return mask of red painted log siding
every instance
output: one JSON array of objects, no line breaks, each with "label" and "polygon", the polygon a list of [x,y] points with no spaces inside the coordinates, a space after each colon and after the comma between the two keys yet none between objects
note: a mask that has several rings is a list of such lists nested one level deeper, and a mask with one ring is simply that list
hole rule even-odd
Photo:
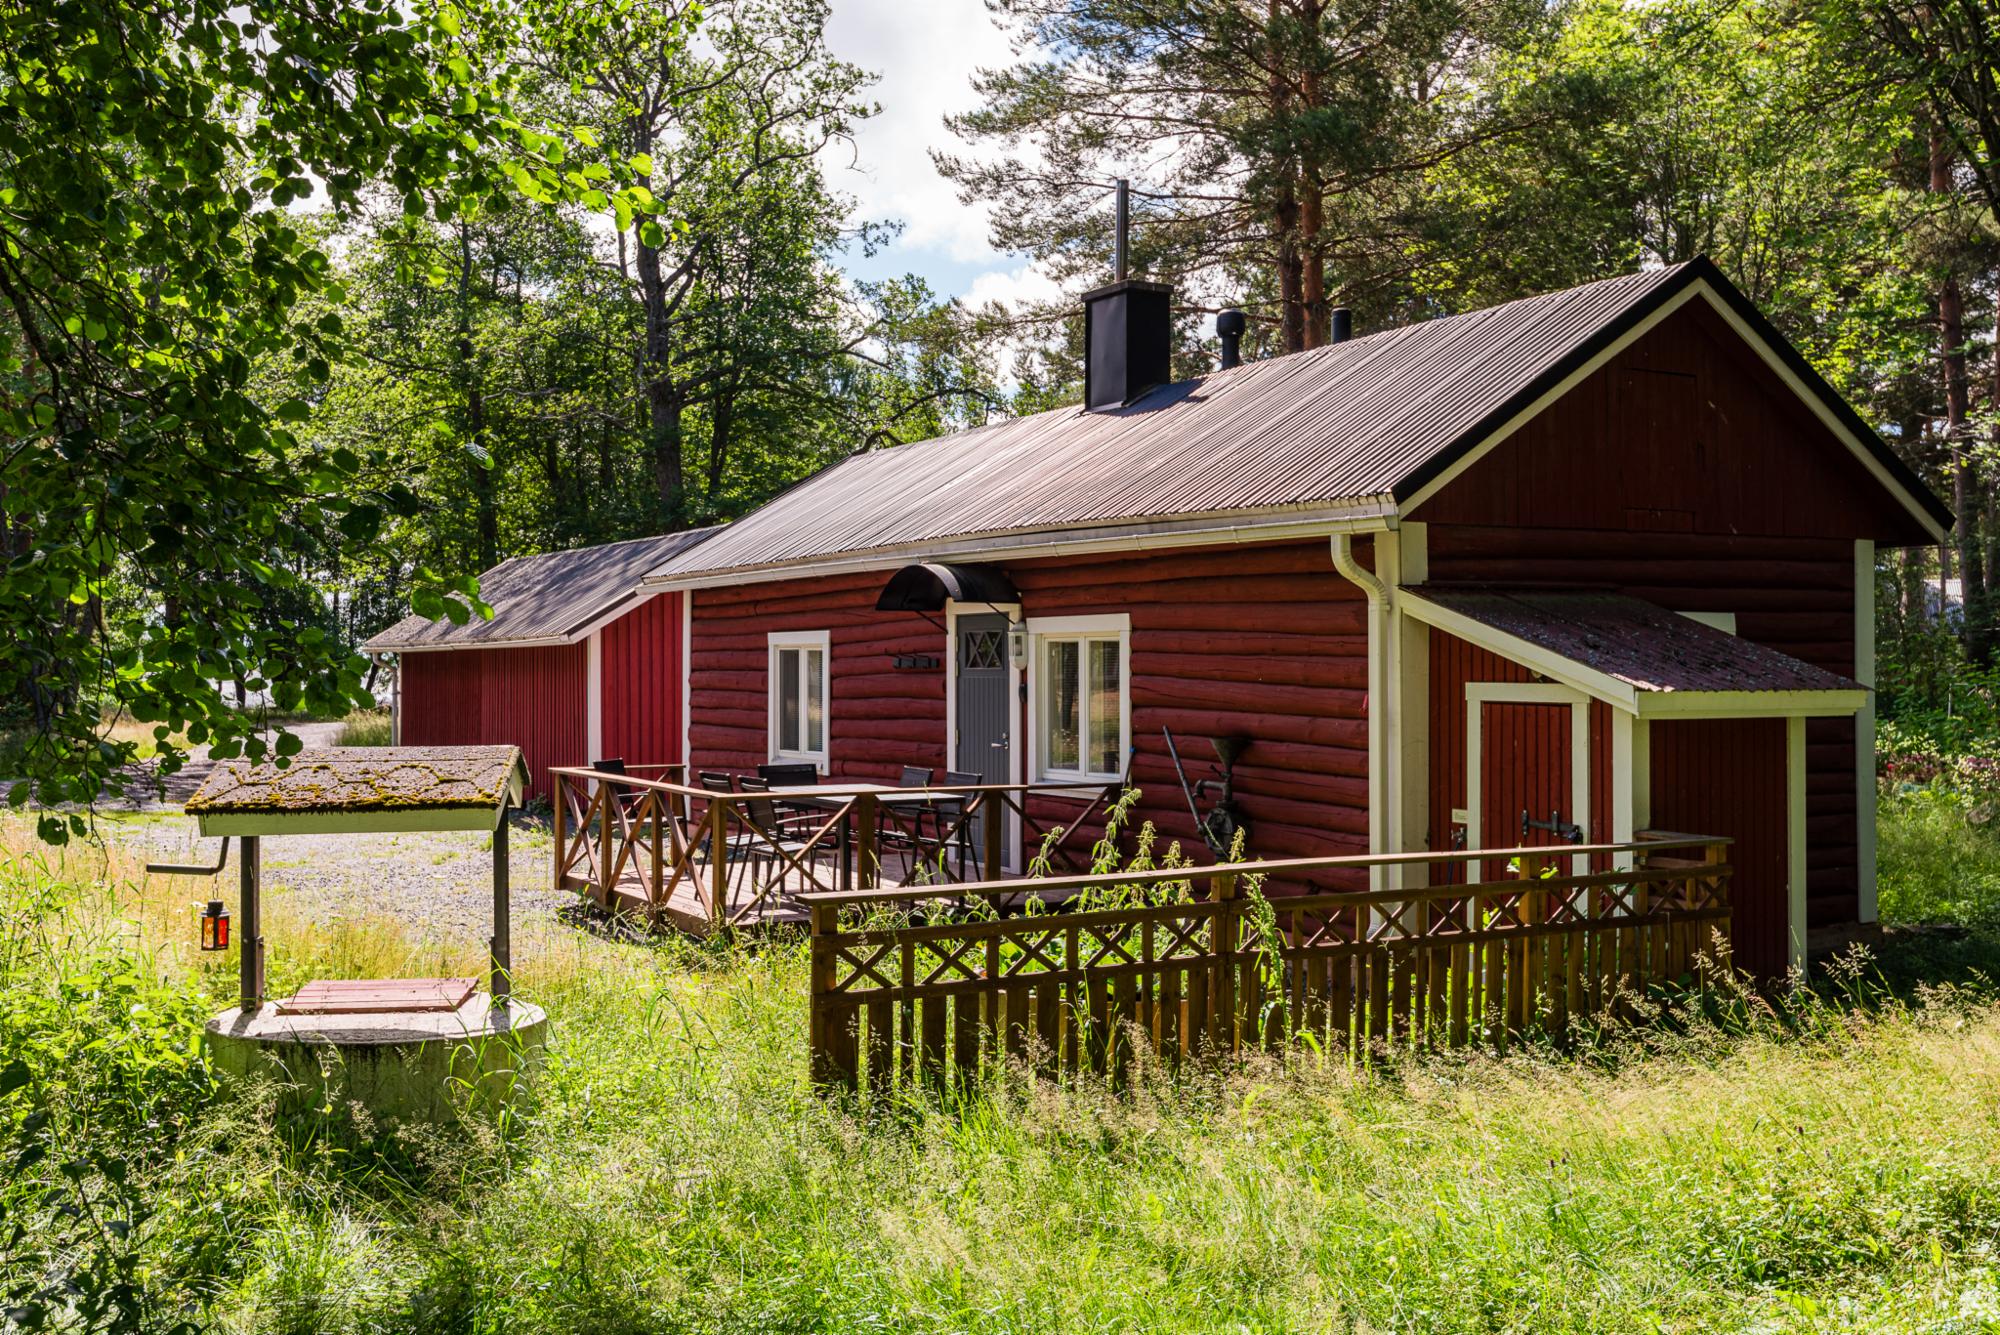
[{"label": "red painted log siding", "polygon": [[830,695],[826,708],[830,778],[894,783],[905,764],[944,767],[945,669],[896,669],[892,661],[897,654],[929,654],[943,661],[945,638],[942,628],[913,613],[879,613],[873,605],[888,575],[876,573],[754,584],[693,592],[689,744],[694,766],[745,772],[768,760],[768,634],[774,631],[828,630],[831,649]]},{"label": "red painted log siding", "polygon": [[675,763],[682,758],[682,594],[664,592],[603,628],[601,643],[601,739],[604,756],[623,758],[630,766]]},{"label": "red painted log siding", "polygon": [[[1253,852],[1266,857],[1366,852],[1366,609],[1357,592],[1333,570],[1325,544],[1316,542],[1054,559],[1009,565],[1028,617],[1125,612],[1132,618],[1130,688],[1135,780],[1146,792],[1139,813],[1172,839],[1195,840],[1159,729],[1171,726],[1197,777],[1207,775],[1213,757],[1208,738],[1241,730],[1258,741],[1237,768],[1239,798],[1254,829]],[[878,573],[700,590],[692,595],[691,745],[696,766],[744,770],[767,759],[767,637],[770,630],[829,630],[833,650],[828,718],[830,770],[835,777],[893,782],[904,763],[946,767],[944,671],[895,671],[888,660],[896,653],[947,654],[943,632],[914,614],[877,614],[871,607],[887,575]],[[1036,806],[1037,819],[1074,820],[1077,805],[1055,802]],[[1014,731],[1017,747],[1027,736],[1024,722]]]},{"label": "red painted log siding", "polygon": [[402,657],[402,743],[410,746],[508,744],[520,746],[530,774],[529,796],[546,797],[550,791],[548,767],[581,763],[585,758],[585,647],[579,646],[416,653]]},{"label": "red painted log siding", "polygon": [[1763,977],[1782,973],[1787,965],[1787,839],[1785,722],[1779,719],[1657,721],[1651,725],[1650,749],[1653,823],[1658,827],[1728,835],[1737,841],[1732,848],[1732,934],[1737,964]]},{"label": "red painted log siding", "polygon": [[[1679,611],[1734,612],[1739,634],[1845,676],[1853,673],[1853,540],[1924,541],[1923,535],[1840,445],[1704,307],[1692,304],[1531,421],[1416,512],[1428,527],[1431,580],[1614,587]],[[1857,813],[1852,720],[1815,720],[1808,726],[1808,920],[1815,927],[1851,921],[1857,916]]]},{"label": "red painted log siding", "polygon": [[[1160,731],[1170,726],[1194,780],[1209,775],[1214,759],[1210,738],[1242,732],[1255,740],[1236,768],[1236,796],[1251,827],[1250,851],[1260,857],[1366,854],[1368,822],[1366,606],[1358,591],[1333,569],[1328,546],[1322,542],[1186,549],[1140,556],[1126,554],[1020,563],[1010,567],[1028,617],[1124,613],[1131,617],[1130,695],[1134,782],[1145,793],[1138,814],[1204,857]],[[1366,877],[1340,882],[1362,887]]]}]

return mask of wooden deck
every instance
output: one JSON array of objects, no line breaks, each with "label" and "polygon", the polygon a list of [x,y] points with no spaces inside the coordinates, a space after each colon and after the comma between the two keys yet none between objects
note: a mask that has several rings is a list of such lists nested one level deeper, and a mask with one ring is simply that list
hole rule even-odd
[{"label": "wooden deck", "polygon": [[[608,895],[589,879],[574,874],[564,877],[564,888],[584,893],[591,903],[609,913],[659,921],[698,936],[712,929],[703,887],[708,884],[708,861],[703,857],[695,862],[700,874],[671,885],[667,901],[656,910],[649,900],[646,880],[636,868],[627,869]],[[806,925],[810,915],[798,895],[835,888],[836,869],[828,860],[815,863],[814,880],[791,871],[779,878],[768,878],[759,886],[747,874],[733,877],[725,916],[743,926]],[[909,854],[893,850],[882,856],[882,878],[888,883],[901,884],[910,874]],[[1029,884],[1029,879],[1017,872],[1003,872],[999,880]]]}]

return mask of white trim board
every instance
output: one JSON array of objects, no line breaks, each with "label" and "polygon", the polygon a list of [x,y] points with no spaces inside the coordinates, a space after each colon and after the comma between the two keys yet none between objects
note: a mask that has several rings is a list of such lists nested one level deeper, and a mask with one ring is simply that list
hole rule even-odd
[{"label": "white trim board", "polygon": [[915,562],[978,557],[990,562],[1122,551],[1141,551],[1213,545],[1288,541],[1345,533],[1387,531],[1397,527],[1394,502],[1378,496],[1331,508],[1235,512],[1220,516],[1182,517],[1136,524],[1086,525],[1072,529],[998,533],[902,544],[894,547],[680,575],[648,575],[640,587],[651,590],[723,587],[843,574],[896,570]]},{"label": "white trim board", "polygon": [[586,642],[586,752],[590,762],[605,758],[603,732],[603,689],[604,663],[602,631],[592,632]]},{"label": "white trim board", "polygon": [[1857,922],[1876,922],[1879,916],[1877,873],[1878,851],[1876,757],[1876,704],[1873,690],[1876,680],[1876,640],[1875,607],[1876,554],[1874,541],[1863,539],[1855,543],[1855,679],[1870,691],[1855,720],[1855,774],[1857,805]]}]

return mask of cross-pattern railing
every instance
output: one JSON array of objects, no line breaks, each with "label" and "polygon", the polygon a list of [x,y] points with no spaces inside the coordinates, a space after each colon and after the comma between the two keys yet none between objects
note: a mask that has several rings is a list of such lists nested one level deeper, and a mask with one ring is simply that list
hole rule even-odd
[{"label": "cross-pattern railing", "polygon": [[[1024,916],[923,921],[947,896],[976,898],[1021,890],[1019,883],[889,892],[810,893],[812,961],[810,1044],[816,1081],[882,1095],[913,1081],[941,1088],[976,1080],[1008,1064],[1027,1064],[1047,1075],[1088,1070],[1121,1078],[1139,1047],[1166,1058],[1310,1047],[1361,1052],[1376,1044],[1499,1046],[1538,1026],[1560,1035],[1570,1019],[1629,1014],[1631,1000],[1657,985],[1703,984],[1727,964],[1730,874],[1726,839],[1665,835],[1633,844],[1296,860],[1058,878],[1032,883],[1037,892],[1070,899],[1074,907]],[[1502,881],[1264,898],[1254,883],[1331,869],[1388,865],[1423,875],[1431,864],[1509,859],[1518,875]],[[1622,864],[1619,870],[1583,873],[1581,867]]]},{"label": "cross-pattern railing", "polygon": [[[1086,834],[1117,794],[1116,784],[1079,801],[1074,786],[974,785],[889,790],[877,785],[823,784],[804,792],[722,793],[685,784],[685,766],[673,765],[659,779],[579,768],[553,768],[554,886],[581,890],[602,908],[697,932],[773,920],[806,920],[803,895],[871,888],[997,880],[1011,829],[1051,870],[1077,871],[1090,865]],[[1058,826],[1041,820],[1030,797],[1066,796],[1076,816]],[[1021,892],[1024,882],[1003,882]]]}]

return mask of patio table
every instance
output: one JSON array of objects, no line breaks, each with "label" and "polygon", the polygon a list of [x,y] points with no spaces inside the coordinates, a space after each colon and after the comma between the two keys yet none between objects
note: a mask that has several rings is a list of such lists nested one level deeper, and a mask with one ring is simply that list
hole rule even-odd
[{"label": "patio table", "polygon": [[[862,794],[872,795],[877,801],[878,811],[924,807],[951,797],[924,789],[859,782],[843,782],[823,788],[815,785],[775,786],[768,790],[769,795],[792,805],[812,808],[831,813],[836,812]],[[852,890],[850,823],[843,818],[836,832],[839,889]]]}]

